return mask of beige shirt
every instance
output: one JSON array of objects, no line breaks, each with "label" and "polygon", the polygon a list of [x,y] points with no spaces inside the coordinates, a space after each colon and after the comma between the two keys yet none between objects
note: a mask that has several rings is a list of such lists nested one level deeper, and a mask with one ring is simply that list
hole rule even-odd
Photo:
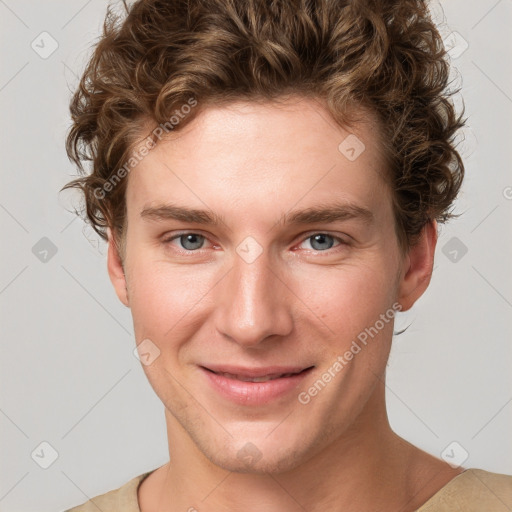
[{"label": "beige shirt", "polygon": [[[488,472],[480,469],[471,468],[458,475],[437,492],[423,505],[415,512],[512,512],[512,476]],[[137,489],[140,484],[152,471],[140,475],[132,479],[118,489],[103,494],[65,512],[116,512],[140,512],[137,496]]]}]

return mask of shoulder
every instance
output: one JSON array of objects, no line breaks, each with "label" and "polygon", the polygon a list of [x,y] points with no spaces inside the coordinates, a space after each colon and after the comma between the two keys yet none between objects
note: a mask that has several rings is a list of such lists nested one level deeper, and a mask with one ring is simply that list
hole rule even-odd
[{"label": "shoulder", "polygon": [[512,508],[512,475],[494,473],[471,467],[450,481],[425,503],[417,512],[446,512],[450,511],[479,512],[510,512]]},{"label": "shoulder", "polygon": [[137,495],[137,491],[140,484],[152,471],[136,476],[117,489],[112,490],[106,493],[97,496],[79,505],[63,512],[98,512],[99,509],[102,512],[140,512]]}]

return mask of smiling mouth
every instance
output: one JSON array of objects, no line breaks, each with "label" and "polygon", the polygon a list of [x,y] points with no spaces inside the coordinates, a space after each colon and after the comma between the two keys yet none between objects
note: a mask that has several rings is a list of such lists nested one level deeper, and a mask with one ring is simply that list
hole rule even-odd
[{"label": "smiling mouth", "polygon": [[235,374],[224,372],[217,372],[205,367],[205,369],[215,374],[234,380],[246,382],[260,383],[278,379],[283,378],[294,377],[300,375],[313,368],[312,366],[297,372],[277,373],[254,377],[239,374]]}]

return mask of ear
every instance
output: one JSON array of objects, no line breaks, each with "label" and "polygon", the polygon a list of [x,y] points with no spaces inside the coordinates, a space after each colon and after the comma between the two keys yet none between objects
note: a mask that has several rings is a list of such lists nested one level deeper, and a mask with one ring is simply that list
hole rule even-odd
[{"label": "ear", "polygon": [[438,236],[437,229],[437,222],[434,220],[425,225],[421,233],[418,241],[409,251],[404,259],[401,279],[398,291],[398,301],[402,306],[402,311],[406,311],[411,308],[414,304],[423,294],[427,288],[431,280],[435,250]]},{"label": "ear", "polygon": [[124,269],[117,245],[114,240],[111,230],[107,227],[108,243],[107,264],[109,276],[119,299],[125,306],[129,307],[129,302]]}]

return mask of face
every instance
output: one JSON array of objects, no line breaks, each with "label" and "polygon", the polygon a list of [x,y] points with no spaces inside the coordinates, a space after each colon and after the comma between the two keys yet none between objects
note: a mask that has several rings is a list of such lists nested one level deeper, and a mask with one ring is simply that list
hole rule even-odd
[{"label": "face", "polygon": [[193,122],[155,147],[130,174],[126,192],[127,210],[126,252],[123,270],[112,243],[109,249],[109,272],[119,297],[132,311],[137,345],[142,342],[145,375],[165,406],[169,427],[195,445],[211,462],[230,471],[270,472],[291,469],[321,451],[350,429],[367,403],[385,368],[391,344],[394,313],[409,308],[428,283],[419,270],[427,268],[432,249],[422,252],[421,264],[399,252],[391,206],[391,193],[385,177],[375,124],[370,121],[349,131],[337,126],[317,101],[296,98],[279,105],[240,102],[204,110]]}]

